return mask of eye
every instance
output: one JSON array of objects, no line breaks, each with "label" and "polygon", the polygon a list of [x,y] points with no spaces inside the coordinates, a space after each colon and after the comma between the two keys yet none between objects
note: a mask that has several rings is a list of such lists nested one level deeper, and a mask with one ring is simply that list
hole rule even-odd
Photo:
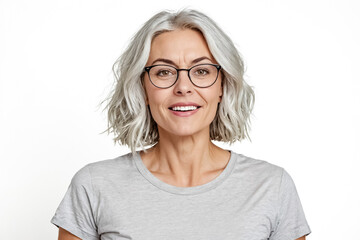
[{"label": "eye", "polygon": [[151,69],[150,74],[155,77],[163,79],[172,78],[175,76],[176,76],[177,72],[176,69],[168,66],[155,66],[155,67]]},{"label": "eye", "polygon": [[169,70],[159,70],[156,75],[161,77],[164,76],[170,76],[174,74]]},{"label": "eye", "polygon": [[202,76],[209,74],[209,71],[208,70],[204,68],[199,68],[201,69],[196,69],[194,72],[194,74]]}]

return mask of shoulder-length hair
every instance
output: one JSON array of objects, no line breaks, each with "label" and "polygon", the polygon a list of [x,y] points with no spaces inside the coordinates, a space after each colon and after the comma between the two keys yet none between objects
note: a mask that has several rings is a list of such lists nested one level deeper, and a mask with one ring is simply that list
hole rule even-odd
[{"label": "shoulder-length hair", "polygon": [[133,37],[124,53],[120,56],[113,66],[113,70],[116,80],[116,86],[109,96],[106,108],[108,115],[108,127],[107,132],[115,134],[114,141],[128,146],[134,154],[137,148],[144,148],[158,142],[159,136],[157,125],[151,115],[150,111],[145,102],[145,91],[142,84],[144,73],[144,68],[149,56],[151,43],[154,37],[164,32],[176,29],[191,29],[200,31],[203,35],[214,58],[222,68],[223,97],[218,107],[216,115],[210,126],[210,139],[230,143],[246,138],[250,139],[248,132],[250,128],[250,117],[255,99],[253,89],[243,80],[244,70],[244,65],[239,53],[231,40],[217,25],[211,18],[198,11],[185,9],[175,13],[167,11],[160,12],[147,21]]}]

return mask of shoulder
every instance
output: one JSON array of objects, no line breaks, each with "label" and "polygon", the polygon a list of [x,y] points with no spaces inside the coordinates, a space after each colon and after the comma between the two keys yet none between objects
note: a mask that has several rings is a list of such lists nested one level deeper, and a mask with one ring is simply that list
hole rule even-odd
[{"label": "shoulder", "polygon": [[254,158],[237,153],[233,152],[234,156],[235,154],[237,168],[238,167],[239,167],[243,170],[250,170],[256,172],[267,172],[273,174],[282,174],[283,170],[285,169],[279,166],[274,164],[273,164],[265,160]]},{"label": "shoulder", "polygon": [[88,167],[91,172],[91,173],[95,173],[99,172],[100,173],[105,171],[106,172],[118,171],[120,169],[125,169],[132,168],[134,165],[134,158],[131,153],[127,153],[118,157],[99,161],[90,163],[85,166],[87,169]]},{"label": "shoulder", "polygon": [[264,160],[259,159],[250,157],[240,154],[233,152],[235,156],[236,160],[235,170],[235,174],[240,175],[245,178],[251,181],[262,182],[271,182],[279,184],[284,174],[285,170],[284,168]]},{"label": "shoulder", "polygon": [[118,157],[111,159],[102,160],[90,163],[87,164],[78,170],[74,176],[72,181],[80,182],[84,181],[87,182],[91,180],[102,178],[108,178],[114,176],[119,177],[128,175],[132,173],[135,169],[135,164],[133,154],[129,153]]}]

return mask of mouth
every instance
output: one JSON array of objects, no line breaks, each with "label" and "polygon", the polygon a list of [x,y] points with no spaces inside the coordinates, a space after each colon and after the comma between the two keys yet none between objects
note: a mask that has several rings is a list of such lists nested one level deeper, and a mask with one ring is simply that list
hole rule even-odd
[{"label": "mouth", "polygon": [[170,110],[178,112],[184,112],[193,111],[200,108],[202,106],[198,106],[192,105],[190,106],[177,106],[169,107],[169,111]]}]

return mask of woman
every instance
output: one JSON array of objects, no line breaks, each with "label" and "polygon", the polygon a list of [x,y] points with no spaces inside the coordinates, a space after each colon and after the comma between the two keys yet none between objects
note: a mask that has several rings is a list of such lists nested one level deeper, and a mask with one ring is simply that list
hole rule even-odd
[{"label": "woman", "polygon": [[[59,239],[247,239],[263,239],[284,240],[303,239],[310,233],[293,180],[283,168],[217,147],[211,140],[232,142],[248,137],[249,119],[254,99],[253,91],[243,79],[243,66],[242,61],[232,42],[222,30],[207,16],[195,10],[184,10],[177,13],[161,12],[150,19],[138,32],[115,66],[117,84],[108,105],[109,128],[116,136],[115,141],[130,146],[132,153],[113,159],[88,164],[76,173],[63,200],[51,222],[59,227]],[[138,146],[143,151],[135,151]]]}]

